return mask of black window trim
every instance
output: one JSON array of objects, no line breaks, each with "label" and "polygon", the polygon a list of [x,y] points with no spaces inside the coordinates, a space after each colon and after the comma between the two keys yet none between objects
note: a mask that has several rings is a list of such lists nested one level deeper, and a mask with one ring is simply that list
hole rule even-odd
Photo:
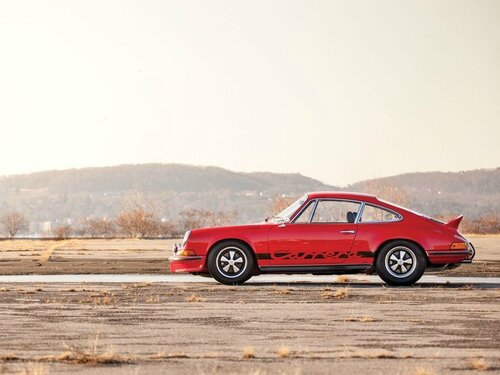
[{"label": "black window trim", "polygon": [[[290,223],[297,224],[311,224],[311,221],[316,211],[318,205],[320,201],[334,201],[355,203],[359,204],[359,206],[354,223],[340,222],[316,222],[313,224],[357,224],[358,220],[361,216],[364,206],[365,202],[351,199],[331,198],[314,198],[305,204],[293,218]],[[296,221],[301,215],[303,211],[305,211],[310,205],[313,201],[314,207],[311,214],[310,214],[307,222],[296,223]]]},{"label": "black window trim", "polygon": [[[381,206],[376,204],[363,202],[362,209],[360,213],[358,213],[358,215],[356,219],[356,224],[383,224],[399,222],[403,220],[404,218],[402,214],[386,207]],[[397,218],[397,220],[385,221],[373,221],[365,222],[361,221],[364,210],[366,205],[386,211],[393,213]]]}]

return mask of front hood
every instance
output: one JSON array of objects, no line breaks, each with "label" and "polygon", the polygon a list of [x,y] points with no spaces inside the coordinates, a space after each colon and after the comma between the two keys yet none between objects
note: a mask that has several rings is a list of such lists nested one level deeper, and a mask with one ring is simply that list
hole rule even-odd
[{"label": "front hood", "polygon": [[236,231],[245,231],[249,230],[249,231],[262,229],[277,225],[276,223],[266,222],[258,223],[240,225],[220,226],[201,228],[191,230],[191,234],[207,234],[211,232],[220,232],[221,230]]}]

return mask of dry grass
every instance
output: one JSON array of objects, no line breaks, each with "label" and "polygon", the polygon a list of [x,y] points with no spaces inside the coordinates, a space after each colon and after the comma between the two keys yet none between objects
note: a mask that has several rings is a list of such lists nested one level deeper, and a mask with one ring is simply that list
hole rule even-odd
[{"label": "dry grass", "polygon": [[281,345],[283,346],[278,347],[276,351],[279,357],[284,358],[288,358],[290,355],[290,350],[287,346]]},{"label": "dry grass", "polygon": [[412,355],[406,354],[399,354],[391,351],[385,350],[349,350],[340,354],[339,357],[344,359],[351,358],[377,359],[403,359],[412,358]]},{"label": "dry grass", "polygon": [[474,370],[485,371],[489,369],[489,367],[485,360],[481,358],[473,358],[468,360],[468,368],[472,370]]},{"label": "dry grass", "polygon": [[291,291],[292,290],[284,288],[286,289],[276,289],[274,292],[277,294],[282,295],[286,295],[291,294]]},{"label": "dry grass", "polygon": [[[85,298],[80,299],[78,302],[81,304],[89,304],[97,306],[102,305],[111,305],[116,303],[115,299],[114,298],[107,295],[103,295],[105,296],[93,296]],[[48,303],[48,300],[45,301]]]},{"label": "dry grass", "polygon": [[144,283],[135,284],[131,287],[136,288],[145,288],[151,286],[151,282],[142,282]]},{"label": "dry grass", "polygon": [[349,322],[374,322],[375,320],[375,319],[369,316],[365,316],[363,317],[350,317],[345,319],[344,321]]},{"label": "dry grass", "polygon": [[52,244],[44,250],[40,257],[40,262],[43,263],[47,262],[56,250],[63,247],[67,245],[71,241],[66,241],[62,242],[56,242]]},{"label": "dry grass", "polygon": [[344,275],[338,275],[336,279],[336,283],[349,283],[351,280],[348,276]]},{"label": "dry grass", "polygon": [[201,299],[197,294],[193,293],[190,297],[187,298],[187,301],[190,303],[196,303],[201,301]]},{"label": "dry grass", "polygon": [[324,299],[343,299],[348,297],[349,293],[349,292],[348,288],[340,288],[334,291],[330,291],[326,290],[321,293],[321,297]]},{"label": "dry grass", "polygon": [[100,353],[96,352],[88,351],[76,348],[69,348],[68,350],[57,356],[49,356],[39,359],[44,362],[59,362],[75,364],[95,365],[114,364],[125,364],[132,363],[136,360],[134,356],[123,354],[117,354],[112,350],[108,350]]},{"label": "dry grass", "polygon": [[189,356],[185,354],[180,352],[174,353],[168,353],[160,352],[150,356],[149,358],[153,360],[160,360],[173,359],[177,359],[190,358]]},{"label": "dry grass", "polygon": [[151,295],[147,297],[145,301],[147,303],[159,303],[160,301],[160,296],[158,295]]},{"label": "dry grass", "polygon": [[[98,350],[97,341],[88,348],[83,348],[67,347],[67,350],[58,355],[49,355],[33,357],[23,357],[12,354],[0,356],[0,363],[13,362],[28,362],[34,364],[21,369],[19,374],[34,375],[46,375],[46,370],[45,363],[59,363],[94,366],[107,365],[117,365],[134,364],[151,361],[161,361],[175,359],[210,359],[219,358],[219,353],[204,353],[197,355],[190,355],[179,352],[168,353],[160,352],[150,355],[140,355],[118,354],[109,348],[103,351]],[[244,354],[244,358],[255,358],[255,354],[253,354],[253,348],[245,348]]]},{"label": "dry grass", "polygon": [[30,364],[25,367],[20,369],[18,373],[20,375],[44,375],[48,374],[48,370],[46,366],[44,364],[38,363],[34,363],[36,364]]},{"label": "dry grass", "polygon": [[245,359],[251,359],[256,357],[254,348],[250,346],[248,346],[243,349],[242,357]]},{"label": "dry grass", "polygon": [[22,359],[18,356],[14,354],[5,354],[0,356],[0,363],[7,362],[18,361]]},{"label": "dry grass", "polygon": [[414,373],[414,375],[434,375],[436,374],[432,371],[427,370],[423,368],[418,368]]},{"label": "dry grass", "polygon": [[136,360],[133,356],[125,354],[116,354],[113,349],[109,347],[104,350],[99,349],[99,335],[97,334],[94,338],[90,340],[87,348],[72,347],[68,346],[66,351],[56,356],[48,356],[40,358],[40,362],[59,362],[75,364],[95,365],[114,364],[125,364],[134,362]]}]

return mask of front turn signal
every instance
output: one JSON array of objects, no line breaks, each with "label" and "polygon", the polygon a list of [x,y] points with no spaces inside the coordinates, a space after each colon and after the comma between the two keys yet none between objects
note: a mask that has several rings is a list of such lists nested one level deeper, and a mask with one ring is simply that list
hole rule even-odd
[{"label": "front turn signal", "polygon": [[467,250],[468,248],[468,243],[462,242],[454,242],[453,244],[452,242],[450,249],[457,250]]},{"label": "front turn signal", "polygon": [[195,256],[196,254],[194,250],[189,250],[185,249],[180,251],[175,255],[182,256]]}]

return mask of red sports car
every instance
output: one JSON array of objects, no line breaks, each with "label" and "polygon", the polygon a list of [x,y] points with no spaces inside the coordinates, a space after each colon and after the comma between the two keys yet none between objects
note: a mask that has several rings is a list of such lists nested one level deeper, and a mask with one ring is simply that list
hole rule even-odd
[{"label": "red sports car", "polygon": [[387,283],[393,285],[410,285],[418,281],[427,268],[452,268],[464,263],[470,263],[475,254],[474,247],[458,230],[462,217],[444,223],[380,199],[372,195],[342,192],[315,192],[303,196],[279,214],[266,222],[257,224],[196,229],[186,232],[182,244],[174,246],[174,254],[170,259],[170,272],[186,272],[196,274],[209,274],[223,284],[241,284],[253,276],[262,273],[302,273],[322,274],[377,273]]}]

